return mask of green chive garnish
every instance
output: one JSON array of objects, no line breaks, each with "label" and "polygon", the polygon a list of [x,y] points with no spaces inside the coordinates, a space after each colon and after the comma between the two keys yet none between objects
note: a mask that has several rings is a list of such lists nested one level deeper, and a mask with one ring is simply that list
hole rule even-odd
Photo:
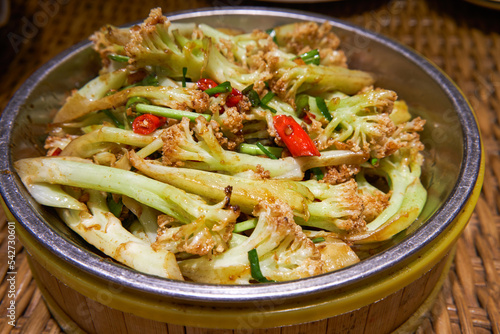
[{"label": "green chive garnish", "polygon": [[272,113],[276,113],[277,111],[273,108],[267,105],[268,101],[269,103],[275,95],[275,93],[271,92],[269,92],[261,99],[260,104],[262,108],[270,110]]},{"label": "green chive garnish", "polygon": [[250,84],[250,85],[246,87],[242,90],[242,94],[247,94],[251,91],[253,90],[254,84]]},{"label": "green chive garnish", "polygon": [[265,32],[272,38],[274,43],[278,44],[276,33],[276,31],[272,28],[265,30]]},{"label": "green chive garnish", "polygon": [[120,89],[120,90],[124,90],[130,88],[140,86],[159,86],[159,82],[156,76],[156,74],[152,73],[146,77],[141,81],[131,85],[126,86]]},{"label": "green chive garnish", "polygon": [[129,108],[135,109],[135,106],[140,103],[145,104],[151,104],[151,103],[148,99],[141,97],[137,96],[133,96],[135,97],[132,97],[127,100],[126,106],[127,110]]},{"label": "green chive garnish", "polygon": [[144,113],[149,113],[157,116],[161,116],[174,119],[180,120],[184,117],[186,117],[193,122],[198,116],[203,116],[210,122],[211,116],[207,114],[201,114],[194,112],[179,110],[163,107],[158,106],[139,103],[135,107],[137,112]]},{"label": "green chive garnish", "polygon": [[320,64],[320,58],[319,51],[316,49],[310,51],[298,56],[292,59],[294,59],[301,58],[307,65],[311,64],[318,65]]},{"label": "green chive garnish", "polygon": [[141,81],[139,85],[142,86],[159,86],[159,82],[157,78],[156,74],[151,74]]},{"label": "green chive garnish", "polygon": [[226,81],[216,86],[205,90],[204,92],[208,94],[208,95],[212,95],[220,93],[224,93],[231,92],[232,88],[232,87],[229,81]]},{"label": "green chive garnish", "polygon": [[253,88],[254,84],[252,84],[243,89],[242,94],[246,96],[247,96],[253,107],[255,107],[259,106],[261,102],[258,94]]},{"label": "green chive garnish", "polygon": [[281,156],[283,149],[279,147],[264,146],[261,143],[257,144],[253,144],[243,143],[238,146],[238,152],[253,155],[257,155],[266,154],[259,146],[259,144],[272,154],[272,155],[276,157]]},{"label": "green chive garnish", "polygon": [[246,94],[253,107],[256,107],[260,105],[260,99],[258,94],[255,90],[251,90],[248,94]]},{"label": "green chive garnish", "polygon": [[296,107],[296,111],[297,115],[299,118],[304,116],[305,112],[310,110],[309,103],[309,97],[306,95],[298,95],[295,100]]},{"label": "green chive garnish", "polygon": [[251,274],[252,278],[261,283],[270,283],[275,282],[275,281],[267,279],[262,273],[260,267],[259,259],[258,257],[257,250],[254,248],[248,252],[248,257],[250,264]]},{"label": "green chive garnish", "polygon": [[319,237],[312,239],[312,242],[315,243],[319,243],[324,241],[326,240],[322,237]]},{"label": "green chive garnish", "polygon": [[128,62],[130,58],[128,56],[113,54],[109,54],[108,57],[110,59],[117,62]]},{"label": "green chive garnish", "polygon": [[268,92],[261,100],[262,105],[263,104],[266,104],[272,100],[272,99],[275,95],[276,94],[272,92]]},{"label": "green chive garnish", "polygon": [[111,119],[113,123],[116,126],[121,129],[125,129],[125,127],[116,117],[109,109],[108,109],[103,110],[103,111],[107,117]]},{"label": "green chive garnish", "polygon": [[120,217],[123,206],[123,204],[121,200],[121,196],[118,201],[118,202],[115,201],[112,194],[109,193],[107,196],[107,204],[110,211],[114,216],[118,218]]},{"label": "green chive garnish", "polygon": [[278,157],[269,151],[264,145],[259,142],[257,142],[256,145],[265,155],[272,159],[277,160],[278,158]]},{"label": "green chive garnish", "polygon": [[324,178],[324,174],[320,167],[313,167],[315,168],[311,168],[311,171],[315,176],[317,180],[322,180]]},{"label": "green chive garnish", "polygon": [[233,231],[233,233],[239,233],[255,228],[258,220],[257,218],[253,218],[248,220],[235,224]]},{"label": "green chive garnish", "polygon": [[332,121],[333,117],[331,115],[330,111],[329,111],[323,98],[319,97],[316,97],[315,100],[316,104],[318,108],[322,114],[329,122]]}]

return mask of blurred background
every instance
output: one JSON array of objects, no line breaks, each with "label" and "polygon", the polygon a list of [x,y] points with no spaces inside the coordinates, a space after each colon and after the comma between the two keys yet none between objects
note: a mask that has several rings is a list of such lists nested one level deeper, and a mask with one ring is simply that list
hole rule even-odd
[{"label": "blurred background", "polygon": [[[275,7],[312,12],[347,21],[394,39],[422,54],[444,70],[463,91],[476,112],[483,136],[486,158],[486,175],[482,194],[470,223],[458,244],[456,257],[451,272],[433,309],[426,317],[418,332],[425,333],[500,333],[500,317],[498,300],[500,300],[500,192],[500,2],[492,0],[440,0],[396,0],[284,1],[271,2],[235,0],[146,0],[136,1],[44,0],[10,1],[0,0],[0,110],[4,109],[14,92],[35,70],[60,52],[74,44],[87,39],[94,31],[106,24],[120,25],[144,19],[152,7],[162,7],[164,13],[208,7],[239,6]],[[0,333],[58,333],[59,329],[45,307],[28,269],[21,246],[18,242],[19,284],[16,298],[19,318],[15,329],[5,324],[6,304],[0,303]],[[0,240],[1,258],[6,252],[5,241],[7,232],[4,213],[0,211]],[[4,300],[6,263],[0,263],[0,295]]]}]

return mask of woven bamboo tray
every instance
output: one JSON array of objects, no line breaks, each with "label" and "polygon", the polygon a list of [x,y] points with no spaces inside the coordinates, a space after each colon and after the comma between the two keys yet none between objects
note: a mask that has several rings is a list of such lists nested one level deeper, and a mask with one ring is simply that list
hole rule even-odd
[{"label": "woven bamboo tray", "polygon": [[[66,48],[86,38],[95,30],[107,23],[118,25],[143,19],[152,7],[162,6],[164,12],[207,7],[247,5],[291,8],[315,12],[346,20],[358,25],[383,34],[411,47],[441,67],[461,88],[476,111],[484,140],[486,160],[486,175],[482,193],[475,211],[469,224],[457,245],[456,256],[449,274],[431,311],[426,314],[418,333],[500,333],[500,173],[500,12],[456,0],[439,1],[407,0],[376,1],[372,0],[349,0],[325,3],[295,4],[260,2],[244,2],[240,0],[183,0],[126,2],[113,0],[102,2],[82,0],[35,1],[10,1],[10,21],[0,29],[0,110],[3,110],[9,99],[19,86],[35,69]],[[20,243],[16,241],[16,327],[10,327],[6,316],[8,307],[7,256],[8,227],[4,214],[0,209],[0,297],[0,333],[61,333],[60,329],[45,306],[28,266],[26,253]]]}]

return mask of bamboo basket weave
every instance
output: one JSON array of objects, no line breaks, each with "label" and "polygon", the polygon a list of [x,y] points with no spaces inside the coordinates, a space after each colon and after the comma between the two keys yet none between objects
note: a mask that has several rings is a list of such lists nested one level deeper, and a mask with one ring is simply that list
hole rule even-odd
[{"label": "bamboo basket weave", "polygon": [[[500,333],[500,89],[500,12],[457,0],[440,1],[408,0],[374,1],[365,0],[295,4],[258,2],[244,2],[240,0],[171,0],[162,2],[147,0],[126,3],[113,0],[98,2],[87,0],[73,0],[43,1],[10,1],[10,21],[0,29],[0,110],[4,109],[9,99],[22,82],[38,67],[66,48],[86,38],[95,30],[107,23],[118,25],[143,19],[152,7],[162,6],[164,12],[231,5],[279,6],[316,12],[345,20],[385,35],[413,48],[443,69],[462,89],[476,112],[482,133],[486,158],[486,174],[482,193],[470,222],[456,246],[456,255],[442,288],[429,311],[422,315],[417,333]],[[28,266],[28,257],[20,242],[16,242],[16,327],[11,327],[6,316],[8,307],[7,254],[8,227],[4,211],[0,211],[0,297],[0,333],[60,333],[61,329],[49,312]],[[169,326],[169,333],[210,333],[209,329],[185,329],[179,326]],[[273,329],[272,333],[316,333],[313,327],[304,327],[300,329]],[[229,329],[223,333],[234,333]],[[271,333],[264,330],[260,333]]]}]

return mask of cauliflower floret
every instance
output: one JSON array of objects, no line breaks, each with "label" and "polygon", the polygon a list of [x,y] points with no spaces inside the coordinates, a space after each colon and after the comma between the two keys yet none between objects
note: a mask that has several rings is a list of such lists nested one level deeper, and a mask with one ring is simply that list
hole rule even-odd
[{"label": "cauliflower floret", "polygon": [[286,203],[279,201],[273,202],[262,202],[254,209],[254,215],[259,217],[256,227],[250,236],[236,246],[220,254],[211,257],[205,256],[199,258],[180,261],[179,265],[184,276],[196,282],[227,283],[247,284],[253,281],[247,253],[256,248],[259,258],[261,271],[269,280],[280,281],[295,279],[317,275],[324,272],[320,253],[313,243],[302,231],[301,227],[295,224],[292,211]]},{"label": "cauliflower floret", "polygon": [[320,25],[314,22],[301,22],[279,27],[275,29],[279,47],[286,52],[297,54],[302,54],[310,51],[314,49],[318,49],[320,54],[321,65],[331,65],[347,67],[346,61],[346,57],[343,51],[338,49],[340,44],[340,39],[331,30],[331,26],[327,21]]},{"label": "cauliflower floret", "polygon": [[332,99],[328,104],[328,109],[332,116],[332,120],[328,124],[323,130],[321,134],[314,139],[320,150],[332,146],[338,149],[348,149],[357,152],[363,152],[371,157],[380,159],[396,151],[400,146],[396,141],[391,139],[396,130],[396,126],[390,118],[390,114],[393,105],[397,98],[396,93],[390,90],[378,89],[373,89],[361,94],[341,99]]}]

